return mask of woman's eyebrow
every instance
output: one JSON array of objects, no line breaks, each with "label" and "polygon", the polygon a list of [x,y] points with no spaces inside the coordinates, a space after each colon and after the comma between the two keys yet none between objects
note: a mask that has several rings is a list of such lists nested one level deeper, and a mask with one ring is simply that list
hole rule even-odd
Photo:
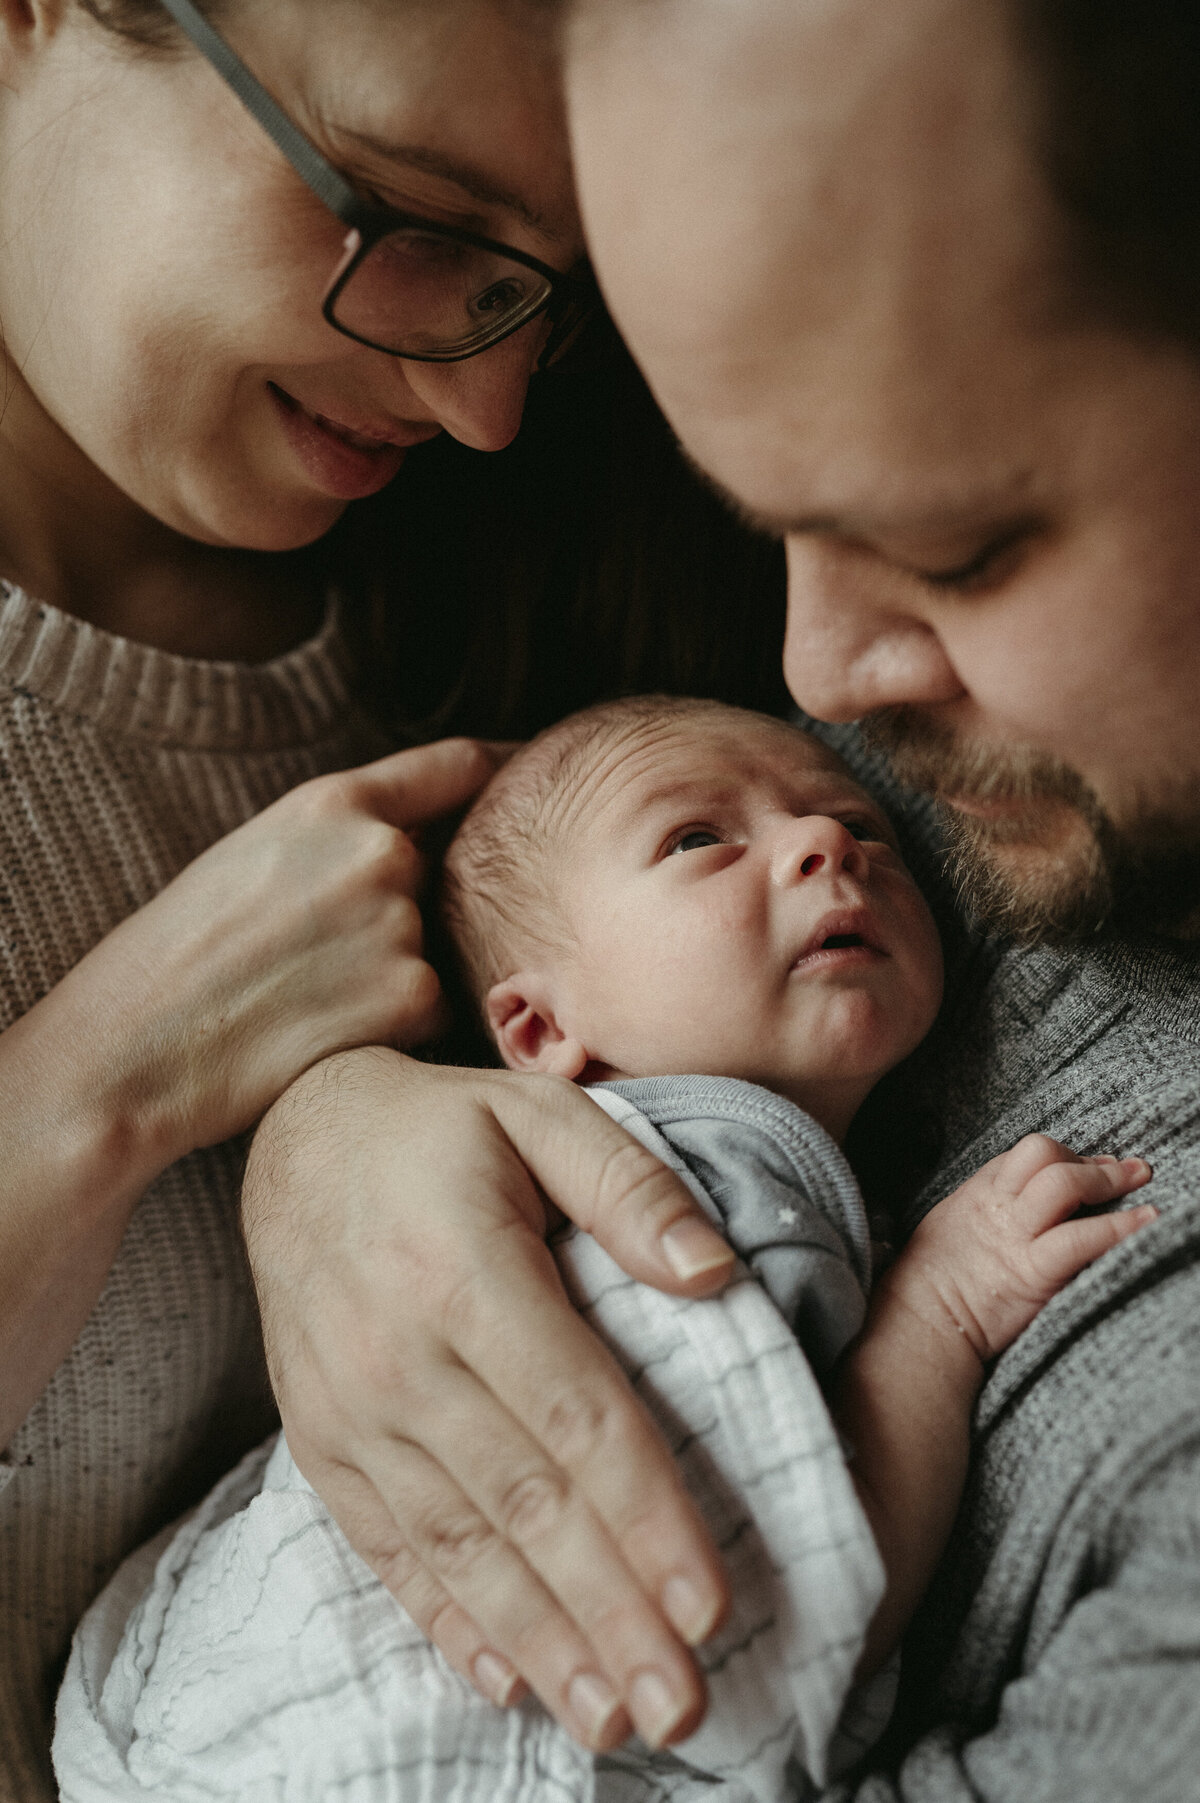
[{"label": "woman's eyebrow", "polygon": [[344,127],[338,129],[337,136],[386,160],[453,183],[481,205],[506,209],[548,239],[564,236],[548,223],[544,215],[530,205],[521,195],[497,182],[491,174],[471,163],[424,146],[391,142],[365,132]]}]

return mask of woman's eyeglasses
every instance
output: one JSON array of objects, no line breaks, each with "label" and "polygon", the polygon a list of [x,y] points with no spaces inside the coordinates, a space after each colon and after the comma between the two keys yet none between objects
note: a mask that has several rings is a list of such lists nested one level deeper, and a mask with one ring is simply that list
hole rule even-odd
[{"label": "woman's eyeglasses", "polygon": [[543,313],[550,322],[538,365],[544,369],[564,352],[596,305],[596,289],[589,278],[561,273],[528,254],[478,234],[370,202],[352,188],[274,100],[190,0],[160,0],[186,35],[225,81],[321,202],[348,227],[342,260],[334,272],[321,312],[338,331],[372,348],[416,361],[451,362],[471,357],[495,345]]}]

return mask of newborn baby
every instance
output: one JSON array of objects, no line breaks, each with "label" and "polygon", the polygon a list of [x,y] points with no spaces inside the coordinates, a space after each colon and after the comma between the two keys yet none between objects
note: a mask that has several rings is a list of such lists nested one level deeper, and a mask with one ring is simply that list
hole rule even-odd
[{"label": "newborn baby", "polygon": [[680,1173],[723,1226],[744,1262],[722,1297],[699,1303],[667,1297],[629,1281],[588,1236],[569,1229],[555,1243],[564,1279],[664,1430],[731,1568],[732,1617],[702,1651],[711,1704],[703,1727],[666,1753],[676,1722],[638,1723],[647,1741],[605,1758],[586,1753],[532,1701],[506,1713],[480,1700],[445,1664],[352,1552],[280,1443],[250,1456],[178,1531],[131,1559],[81,1625],[61,1697],[55,1762],[66,1803],[125,1797],[454,1798],[795,1803],[861,1751],[886,1718],[887,1662],[948,1535],[964,1475],[969,1414],[985,1369],[1066,1281],[1154,1210],[1070,1218],[1082,1204],[1109,1204],[1149,1178],[1142,1161],[1078,1160],[1048,1139],[1031,1137],[973,1177],[928,1216],[872,1295],[866,1213],[839,1144],[869,1089],[922,1039],[939,1007],[942,968],[936,931],[883,815],[828,749],[790,725],[713,704],[649,698],[592,709],[555,727],[514,756],[469,814],[446,858],[445,909],[471,989],[506,1064],[590,1084],[595,1100]]}]

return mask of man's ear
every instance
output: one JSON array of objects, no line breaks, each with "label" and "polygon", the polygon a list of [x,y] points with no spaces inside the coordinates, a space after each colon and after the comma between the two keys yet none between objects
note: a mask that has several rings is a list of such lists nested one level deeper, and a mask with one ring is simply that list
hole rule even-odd
[{"label": "man's ear", "polygon": [[521,972],[495,985],[488,993],[485,1005],[488,1022],[505,1065],[513,1071],[533,1071],[564,1076],[574,1081],[581,1076],[588,1064],[588,1053],[580,1041],[566,1037],[558,1024],[548,982],[534,972]]}]

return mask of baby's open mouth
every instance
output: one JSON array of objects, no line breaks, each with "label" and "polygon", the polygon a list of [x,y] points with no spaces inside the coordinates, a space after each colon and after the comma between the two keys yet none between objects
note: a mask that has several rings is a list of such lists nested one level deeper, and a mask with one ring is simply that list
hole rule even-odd
[{"label": "baby's open mouth", "polygon": [[864,910],[843,910],[825,918],[806,942],[794,962],[793,969],[819,962],[832,962],[848,958],[858,961],[869,961],[885,955]]}]

